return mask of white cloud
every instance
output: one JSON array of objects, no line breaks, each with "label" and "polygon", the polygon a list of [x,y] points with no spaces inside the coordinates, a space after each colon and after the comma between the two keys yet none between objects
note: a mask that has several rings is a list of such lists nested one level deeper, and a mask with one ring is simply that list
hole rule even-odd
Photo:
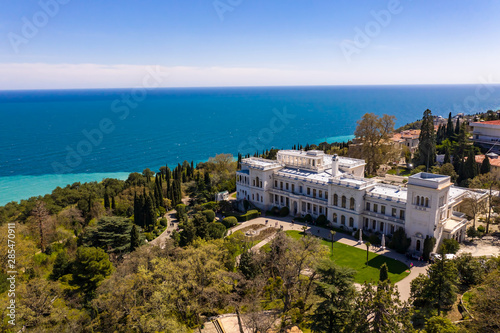
[{"label": "white cloud", "polygon": [[178,66],[174,67],[118,64],[114,65],[90,64],[58,64],[36,63],[0,63],[0,90],[27,89],[68,89],[91,88],[127,88],[141,86],[144,77],[148,75],[147,68],[157,68],[163,73],[168,73],[168,77],[164,78],[161,87],[196,87],[219,86],[266,86],[289,85],[339,85],[362,84],[429,84],[452,83],[478,83],[478,77],[487,74],[493,74],[496,78],[498,73],[469,71],[459,72],[450,68],[442,70],[433,64],[428,64],[427,70],[423,70],[403,64],[394,64],[386,66],[374,66],[362,62],[349,65],[339,61],[337,69],[311,70],[262,68],[258,67],[188,67]]}]

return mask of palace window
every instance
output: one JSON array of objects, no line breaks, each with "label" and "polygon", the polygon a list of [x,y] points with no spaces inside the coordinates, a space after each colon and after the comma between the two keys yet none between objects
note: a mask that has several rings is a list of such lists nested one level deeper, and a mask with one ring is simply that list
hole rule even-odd
[{"label": "palace window", "polygon": [[307,195],[310,195],[311,193],[309,186],[307,189]]},{"label": "palace window", "polygon": [[286,189],[288,192],[289,188],[289,183],[286,183]]},{"label": "palace window", "polygon": [[386,211],[386,208],[383,204],[381,207],[381,213],[385,215]]},{"label": "palace window", "polygon": [[392,216],[395,217],[396,217],[397,212],[396,208],[392,208]]},{"label": "palace window", "polygon": [[313,189],[313,196],[315,199],[316,195],[316,189]]},{"label": "palace window", "polygon": [[354,225],[354,220],[351,216],[349,219],[349,226],[351,229]]},{"label": "palace window", "polygon": [[346,218],[343,214],[341,217],[341,224],[344,225],[345,225],[346,221]]},{"label": "palace window", "polygon": [[295,193],[295,186],[293,183],[291,187],[293,193],[294,191]]},{"label": "palace window", "polygon": [[429,207],[429,198],[426,198],[425,201],[425,206],[428,207]]},{"label": "palace window", "polygon": [[311,204],[309,203],[307,203],[307,210],[310,211],[311,211]]},{"label": "palace window", "polygon": [[328,191],[325,191],[325,199],[328,199]]},{"label": "palace window", "polygon": [[420,196],[417,196],[416,199],[416,205],[420,205]]},{"label": "palace window", "polygon": [[280,189],[283,190],[283,182],[280,182]]},{"label": "palace window", "polygon": [[319,190],[319,197],[322,198],[322,190]]},{"label": "palace window", "polygon": [[374,220],[372,220],[372,229],[375,230],[376,230],[376,221]]},{"label": "palace window", "polygon": [[334,206],[338,206],[338,195],[336,194],[334,194],[333,200],[333,204]]},{"label": "palace window", "polygon": [[382,222],[380,222],[380,223],[379,229],[382,233],[384,229],[384,223]]},{"label": "palace window", "polygon": [[333,215],[333,222],[336,223],[337,223],[337,215],[335,212]]},{"label": "palace window", "polygon": [[406,211],[402,210],[400,212],[400,218],[401,220],[405,220],[405,212]]},{"label": "palace window", "polygon": [[346,196],[342,196],[342,208],[346,208],[346,200],[347,202]]},{"label": "palace window", "polygon": [[356,199],[352,198],[350,200],[350,209],[353,210],[355,209],[355,200]]},{"label": "palace window", "polygon": [[302,193],[303,193],[303,187],[301,186],[299,186],[299,192]]},{"label": "palace window", "polygon": [[278,182],[279,181],[275,180],[275,188],[278,188]]},{"label": "palace window", "polygon": [[369,211],[370,211],[370,204],[368,201],[366,204],[366,210]]},{"label": "palace window", "polygon": [[373,207],[373,211],[376,213],[378,213],[378,204],[374,204]]}]

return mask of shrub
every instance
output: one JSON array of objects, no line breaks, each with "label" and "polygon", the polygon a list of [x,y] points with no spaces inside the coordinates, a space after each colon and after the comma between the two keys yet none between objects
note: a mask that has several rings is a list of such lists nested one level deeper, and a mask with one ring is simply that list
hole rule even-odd
[{"label": "shrub", "polygon": [[481,225],[477,227],[477,231],[481,233],[484,233],[486,230],[484,226]]},{"label": "shrub", "polygon": [[477,237],[479,236],[479,232],[471,226],[467,230],[467,236],[472,238]]},{"label": "shrub", "polygon": [[308,215],[305,215],[304,220],[307,222],[312,222],[312,216],[310,214],[306,214]]},{"label": "shrub", "polygon": [[160,221],[160,225],[164,227],[168,226],[168,220],[166,218],[162,218]]},{"label": "shrub", "polygon": [[206,217],[207,221],[208,222],[213,222],[215,219],[215,212],[211,210],[205,210],[201,213]]},{"label": "shrub", "polygon": [[325,215],[324,216],[323,214],[319,216],[316,221],[316,224],[321,227],[326,227],[328,223],[328,221]]},{"label": "shrub", "polygon": [[[368,243],[369,242],[373,245],[380,245],[381,243],[381,241],[379,237],[375,234],[371,234],[368,239]],[[359,238],[359,233],[358,236]]]},{"label": "shrub", "polygon": [[261,213],[257,210],[250,210],[246,212],[248,213],[239,216],[238,219],[239,222],[243,222],[251,220],[259,217]]},{"label": "shrub", "polygon": [[214,201],[210,201],[210,202],[205,203],[201,205],[203,210],[213,210],[213,211],[217,210],[218,206],[218,203]]},{"label": "shrub", "polygon": [[237,225],[238,223],[238,219],[235,217],[231,216],[223,219],[222,222],[227,229],[228,229]]},{"label": "shrub", "polygon": [[280,208],[276,206],[274,206],[271,211],[274,216],[278,216],[280,213]]},{"label": "shrub", "polygon": [[281,217],[285,217],[289,215],[290,212],[288,207],[282,207],[279,213],[279,214]]}]

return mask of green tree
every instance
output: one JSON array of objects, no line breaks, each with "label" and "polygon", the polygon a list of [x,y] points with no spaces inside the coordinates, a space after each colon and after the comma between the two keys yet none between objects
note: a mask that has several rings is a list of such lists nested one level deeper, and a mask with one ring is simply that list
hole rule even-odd
[{"label": "green tree", "polygon": [[485,157],[481,165],[480,170],[480,174],[486,174],[490,172],[491,170],[491,165],[489,159],[489,158],[486,154]]},{"label": "green tree", "polygon": [[213,223],[208,223],[208,235],[209,235],[208,239],[220,239],[224,237],[226,231],[226,227],[221,223],[217,222],[211,222]]},{"label": "green tree", "polygon": [[380,268],[379,277],[379,281],[384,281],[389,280],[388,273],[388,267],[386,263],[384,262]]},{"label": "green tree", "polygon": [[436,146],[436,137],[434,127],[433,118],[431,110],[427,109],[423,115],[421,129],[418,146],[416,154],[416,165],[424,165],[428,171],[435,164]]},{"label": "green tree", "polygon": [[449,254],[453,254],[457,253],[460,247],[460,244],[454,239],[444,239],[441,244],[439,249],[439,253],[443,254],[441,255]]},{"label": "green tree", "polygon": [[489,227],[491,220],[491,211],[493,207],[494,203],[494,194],[493,190],[500,188],[500,183],[495,175],[491,173],[480,175],[476,177],[471,181],[470,186],[472,188],[479,188],[488,189],[488,201],[487,199],[488,212],[486,221],[487,223],[486,229],[486,233],[489,233]]},{"label": "green tree", "polygon": [[356,143],[359,143],[358,149],[354,149],[353,145],[351,150],[354,157],[362,158],[366,160],[366,173],[370,175],[375,174],[381,164],[385,163],[394,157],[396,153],[392,145],[387,144],[394,130],[394,116],[384,115],[380,117],[372,113],[367,113],[361,118],[363,119],[357,121],[357,126],[354,134],[356,137]]},{"label": "green tree", "polygon": [[[456,299],[456,293],[457,271],[454,261],[446,260],[443,255],[442,259],[438,260],[428,268],[428,276],[421,275],[411,282],[411,298],[414,306],[424,317],[431,313],[429,310],[437,309],[438,315],[440,315],[442,310],[449,309],[454,303]],[[422,317],[415,321],[422,323]]]},{"label": "green tree", "polygon": [[104,195],[104,207],[105,209],[109,209],[111,207],[110,202],[108,191],[106,188]]},{"label": "green tree", "polygon": [[252,250],[246,250],[241,254],[240,258],[239,265],[238,267],[241,273],[248,279],[254,279],[259,273],[259,266],[256,261],[255,258],[255,254]]},{"label": "green tree", "polygon": [[475,153],[473,149],[470,149],[468,153],[467,159],[464,165],[464,168],[463,179],[472,179],[478,175],[478,170],[477,165],[475,161]]},{"label": "green tree", "polygon": [[444,318],[440,316],[432,316],[426,323],[425,328],[425,332],[428,333],[454,333],[458,332],[458,328],[447,318]]},{"label": "green tree", "polygon": [[353,282],[355,271],[348,268],[336,266],[332,260],[323,260],[317,268],[317,272],[320,276],[319,281],[316,282],[315,294],[321,299],[311,317],[311,323],[310,327],[313,332],[346,332],[346,321],[351,318],[354,307],[354,300],[356,292]]},{"label": "green tree", "polygon": [[130,243],[131,241],[130,236],[133,225],[129,219],[121,217],[104,217],[97,221],[96,226],[87,228],[79,240],[82,245],[87,246],[98,247],[110,253],[127,253],[130,249]]},{"label": "green tree", "polygon": [[238,223],[238,222],[237,218],[233,216],[230,216],[223,219],[222,222],[225,226],[228,229],[237,225]]},{"label": "green tree", "polygon": [[113,266],[109,260],[108,254],[99,248],[91,247],[78,247],[75,260],[73,266],[72,283],[79,288],[79,290],[88,295],[92,294],[102,282],[107,277],[113,272]]},{"label": "green tree", "polygon": [[424,239],[423,254],[423,258],[426,262],[427,261],[429,260],[429,256],[432,251],[434,248],[436,241],[437,240],[433,237],[426,236],[425,241]]},{"label": "green tree", "polygon": [[212,210],[205,210],[203,211],[202,212],[202,213],[206,218],[208,222],[213,222],[215,219],[215,212]]},{"label": "green tree", "polygon": [[366,265],[368,265],[369,259],[369,248],[371,245],[371,243],[369,242],[367,242],[365,243],[366,247],[367,256]]},{"label": "green tree", "polygon": [[134,224],[130,232],[130,252],[132,252],[140,246],[141,240],[140,234],[138,229],[137,228]]},{"label": "green tree", "polygon": [[63,276],[71,273],[71,262],[68,255],[66,250],[59,251],[54,262],[52,272],[50,276],[50,279],[54,280],[58,280],[59,278]]},{"label": "green tree", "polygon": [[446,130],[447,138],[451,140],[455,134],[454,127],[452,119],[451,112],[449,114]]}]

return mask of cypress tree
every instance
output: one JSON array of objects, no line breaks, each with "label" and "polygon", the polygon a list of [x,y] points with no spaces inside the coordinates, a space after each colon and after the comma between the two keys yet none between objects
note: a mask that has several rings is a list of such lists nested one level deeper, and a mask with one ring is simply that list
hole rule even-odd
[{"label": "cypress tree", "polygon": [[418,147],[417,152],[417,158],[416,158],[418,165],[424,165],[428,171],[430,167],[435,164],[436,144],[436,138],[431,110],[427,109],[423,115]]},{"label": "cypress tree", "polygon": [[457,119],[455,129],[455,135],[458,135],[460,132],[460,122],[458,117]]},{"label": "cypress tree", "polygon": [[480,172],[481,174],[485,174],[490,172],[491,170],[491,165],[489,159],[487,155],[485,155],[485,157],[481,165]]},{"label": "cypress tree", "polygon": [[453,125],[451,111],[449,114],[447,126],[447,138],[450,140],[452,140],[452,138],[455,132],[454,130],[454,126]]},{"label": "cypress tree", "polygon": [[112,201],[111,206],[114,211],[116,209],[115,196],[113,196],[111,197]]},{"label": "cypress tree", "polygon": [[384,281],[389,280],[388,273],[388,268],[386,263],[383,263],[380,269],[379,277],[379,281],[383,282]]},{"label": "cypress tree", "polygon": [[477,165],[475,161],[475,154],[473,149],[470,149],[468,155],[466,163],[465,161],[464,170],[464,178],[467,179],[472,179],[477,176],[478,172],[477,167]]},{"label": "cypress tree", "polygon": [[445,148],[444,164],[449,163],[451,163],[451,160],[449,148]]},{"label": "cypress tree", "polygon": [[137,225],[133,225],[130,236],[130,252],[132,252],[137,248],[139,247],[140,243],[140,237],[139,232],[136,226]]},{"label": "cypress tree", "polygon": [[105,209],[109,209],[110,208],[110,204],[109,195],[107,190],[106,188],[104,195],[104,207]]},{"label": "cypress tree", "polygon": [[154,225],[156,221],[156,214],[153,201],[152,200],[150,196],[147,196],[145,203],[144,212],[145,210],[145,225],[149,230],[153,229]]}]

